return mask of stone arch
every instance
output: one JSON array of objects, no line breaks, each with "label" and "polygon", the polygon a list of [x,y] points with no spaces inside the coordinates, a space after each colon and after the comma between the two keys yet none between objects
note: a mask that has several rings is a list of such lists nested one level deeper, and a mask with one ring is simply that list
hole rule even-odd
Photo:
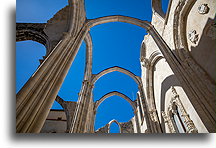
[{"label": "stone arch", "polygon": [[[160,49],[164,56],[168,61],[173,69],[176,68],[177,70],[181,66],[176,58],[173,54],[169,47],[151,23],[141,20],[134,18],[123,16],[109,16],[91,20],[85,21],[86,17],[85,16],[84,11],[77,11],[84,8],[83,1],[75,1],[80,4],[75,6],[71,6],[75,13],[70,14],[74,16],[72,23],[70,23],[69,33],[65,35],[63,40],[58,43],[52,53],[39,68],[35,73],[29,80],[22,89],[17,95],[17,109],[20,114],[17,114],[17,132],[37,132],[41,129],[41,125],[42,125],[48,113],[50,106],[54,100],[71,64],[75,57],[82,40],[83,40],[86,35],[91,27],[104,23],[111,22],[123,22],[133,24],[141,27],[146,29],[152,37]],[[35,103],[34,108],[32,106],[31,112],[34,113],[30,115],[30,113],[26,114],[28,106],[32,105],[35,100],[40,100],[41,106]],[[75,122],[73,128],[70,132],[76,132],[76,130],[82,129],[83,123]],[[151,132],[149,117],[147,113],[146,118],[149,122],[147,125],[149,129],[149,132]],[[84,122],[87,115],[82,115],[79,121]],[[90,89],[91,85],[87,85],[87,87],[84,87],[84,91],[90,92],[89,87]],[[142,98],[145,98],[144,93],[142,89],[142,82],[140,87]],[[85,108],[81,108],[77,108],[77,115]],[[81,104],[84,103],[85,99],[81,98]],[[75,37],[76,37],[74,41],[69,39]],[[146,114],[148,109],[145,105]],[[70,34],[72,30],[76,33]],[[42,80],[44,80],[42,86],[41,84]],[[82,28],[78,27],[82,25]],[[26,100],[28,102],[26,105]],[[24,114],[26,116],[24,119]],[[81,16],[81,18],[77,18]]]},{"label": "stone arch", "polygon": [[140,77],[137,76],[128,70],[125,69],[117,66],[113,66],[115,67],[108,68],[93,76],[92,81],[93,84],[101,77],[109,73],[116,71],[123,73],[129,76],[139,85],[141,84]]},{"label": "stone arch", "polygon": [[117,91],[113,91],[111,92],[110,92],[106,94],[97,101],[96,102],[94,107],[95,111],[96,111],[98,107],[99,107],[101,103],[107,99],[112,96],[116,96],[115,95],[120,97],[127,101],[132,107],[135,112],[136,108],[134,103],[129,97],[124,94]]},{"label": "stone arch", "polygon": [[150,22],[146,21],[131,17],[119,15],[113,15],[109,16],[101,17],[98,18],[89,20],[86,25],[89,27],[87,28],[91,28],[97,25],[98,25],[111,22],[122,22],[132,24],[146,29],[149,30],[152,26]]},{"label": "stone arch", "polygon": [[[176,79],[175,75],[171,75],[169,76],[163,80],[163,82],[161,84],[161,91],[160,89],[161,93],[161,97],[160,95],[161,102],[160,106],[161,110],[161,112],[165,111],[165,100],[166,102],[165,98],[166,100],[165,96],[166,92],[170,89],[171,86],[176,86],[174,87],[179,86],[180,86],[177,80]],[[160,115],[161,119],[161,127],[163,132],[167,131],[165,129],[165,122],[162,116],[162,114]]]},{"label": "stone arch", "polygon": [[149,58],[148,63],[147,81],[147,98],[151,99],[150,100],[149,104],[150,104],[151,109],[156,109],[155,103],[154,90],[154,72],[155,66],[159,60],[162,60],[160,59],[164,58],[162,54],[158,51],[156,51],[152,53]]},{"label": "stone arch", "polygon": [[47,23],[16,23],[16,42],[22,41],[29,40],[35,41],[42,44],[46,47],[46,55],[51,51],[49,51],[50,49],[50,42],[48,37],[44,31],[43,30],[46,24]]},{"label": "stone arch", "polygon": [[115,122],[118,126],[121,134],[122,132],[121,126],[120,123],[116,120],[115,119],[111,120],[108,124],[108,133],[110,133],[110,128],[111,124]]},{"label": "stone arch", "polygon": [[112,96],[116,96],[115,95],[120,97],[127,101],[131,106],[133,110],[134,115],[137,128],[138,134],[140,131],[140,127],[139,127],[140,125],[137,114],[136,109],[136,102],[132,101],[129,97],[124,94],[117,91],[113,91],[111,92],[110,92],[101,97],[100,99],[95,102],[94,107],[94,121],[95,123],[96,114],[97,110],[101,103],[107,99]]},{"label": "stone arch", "polygon": [[155,132],[161,132],[161,128],[159,124],[159,120],[158,113],[156,106],[155,100],[154,87],[154,76],[155,66],[158,62],[159,61],[163,58],[164,58],[162,54],[158,51],[154,51],[150,56],[148,60],[147,58],[145,61],[146,73],[146,90],[148,106],[150,111],[152,115],[152,120],[156,121],[158,121],[153,124]]},{"label": "stone arch", "polygon": [[[103,76],[109,73],[116,71],[123,73],[129,76],[137,83],[140,94],[140,97],[143,102],[143,106],[142,108],[144,112],[147,126],[150,131],[151,131],[151,130],[148,111],[148,104],[147,106],[146,101],[144,93],[142,84],[141,80],[142,79],[131,72],[123,68],[117,66],[113,66],[115,67],[108,68],[95,75],[93,75],[91,82],[92,87],[98,79]],[[138,122],[137,116],[136,119],[137,125],[139,121]],[[92,93],[93,88],[91,88],[90,92]],[[138,131],[140,131],[139,127],[138,126]],[[136,114],[134,115],[136,116]]]}]

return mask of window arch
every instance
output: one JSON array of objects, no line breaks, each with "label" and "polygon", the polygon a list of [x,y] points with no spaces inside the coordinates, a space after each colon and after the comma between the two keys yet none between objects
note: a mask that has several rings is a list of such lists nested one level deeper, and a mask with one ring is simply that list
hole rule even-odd
[{"label": "window arch", "polygon": [[172,133],[198,133],[198,131],[193,122],[190,118],[188,113],[186,111],[175,88],[172,86],[171,88],[173,96],[171,99],[170,103],[167,109],[167,114],[164,112],[162,112],[162,115],[164,119],[164,122],[167,123],[169,130]]},{"label": "window arch", "polygon": [[112,133],[111,132],[110,128],[111,130],[111,126],[114,122],[118,127],[119,129],[119,133],[122,133],[122,130],[119,122],[118,121],[113,119],[114,120],[111,120],[108,124],[108,133]]},{"label": "window arch", "polygon": [[170,118],[177,133],[185,133],[187,132],[186,129],[187,128],[185,124],[184,123],[184,119],[182,117],[182,113],[179,109],[179,107],[175,104],[177,103],[173,103],[172,106],[172,107],[169,114],[170,116]]}]

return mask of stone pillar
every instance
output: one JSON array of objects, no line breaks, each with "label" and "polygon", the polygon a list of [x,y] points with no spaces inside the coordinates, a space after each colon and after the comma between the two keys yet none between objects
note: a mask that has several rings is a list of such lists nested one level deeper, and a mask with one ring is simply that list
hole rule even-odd
[{"label": "stone pillar", "polygon": [[66,75],[77,53],[82,41],[87,33],[87,29],[84,27],[82,31],[80,31],[77,35],[75,39],[71,36],[68,33],[63,40],[59,42],[59,43],[37,70],[23,87],[17,94],[16,111],[16,132],[26,133],[24,132],[33,133],[39,133],[45,121],[51,107],[56,97]]},{"label": "stone pillar", "polygon": [[134,110],[135,124],[136,122],[137,133],[141,133],[141,128],[140,130],[141,124],[139,121],[138,116],[138,110],[136,110],[138,109]]},{"label": "stone pillar", "polygon": [[144,95],[143,88],[143,87],[141,84],[137,87],[139,88],[140,96],[140,97],[142,101],[142,108],[144,111],[144,117],[146,122],[148,133],[151,133],[153,128],[152,127],[151,119],[150,116],[148,106],[146,99]]},{"label": "stone pillar", "polygon": [[162,133],[162,130],[161,129],[159,120],[157,110],[155,109],[153,109],[149,111],[152,123],[152,126],[154,130],[153,132],[156,133]]},{"label": "stone pillar", "polygon": [[94,85],[89,81],[88,80],[84,80],[83,82],[83,86],[80,94],[76,109],[72,124],[72,128],[70,129],[70,133],[83,133],[87,132],[86,128],[86,124],[88,113],[88,111],[90,100],[92,97],[92,89]]}]

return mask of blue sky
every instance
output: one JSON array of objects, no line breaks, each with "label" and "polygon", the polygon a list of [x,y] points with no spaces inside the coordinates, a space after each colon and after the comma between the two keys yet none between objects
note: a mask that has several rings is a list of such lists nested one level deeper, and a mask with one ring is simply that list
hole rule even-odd
[{"label": "blue sky", "polygon": [[[125,23],[115,22],[117,23],[109,23],[96,26],[90,30],[93,42],[93,74],[98,73],[104,69],[114,66],[119,66],[128,69],[136,75],[140,76],[141,72],[139,60],[140,48],[141,43],[146,32],[144,29]],[[114,15],[124,15],[146,20],[151,21],[151,0],[134,0],[132,3],[131,0],[85,0],[86,16],[90,19],[103,16]],[[18,92],[28,79],[32,75],[39,65],[39,61],[45,54],[45,47],[37,42],[30,41],[16,42],[16,92]],[[31,23],[45,23],[60,9],[67,5],[67,0],[17,0],[16,17],[16,22]],[[115,72],[108,74],[98,80],[95,85],[93,93],[94,101],[98,100],[107,93],[113,91],[118,91],[123,93],[133,100],[136,100],[136,93],[138,90],[136,83],[128,76],[118,72]],[[106,100],[99,106],[96,117],[95,130],[103,126],[113,119],[115,119],[120,122],[125,122],[130,120],[133,116],[132,107],[123,99],[117,96],[113,96]],[[85,54],[85,43],[83,43],[80,48],[75,60],[71,67],[58,95],[68,101],[77,101],[84,74]],[[111,132],[118,132],[116,125],[111,125]],[[61,106],[55,102],[52,108],[60,110]],[[163,3],[163,8],[165,11],[168,4],[168,0],[164,0]]]}]

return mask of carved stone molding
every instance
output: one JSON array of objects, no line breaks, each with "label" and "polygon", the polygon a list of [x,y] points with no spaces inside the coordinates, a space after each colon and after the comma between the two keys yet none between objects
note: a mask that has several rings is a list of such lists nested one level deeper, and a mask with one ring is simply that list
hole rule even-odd
[{"label": "carved stone molding", "polygon": [[208,4],[201,4],[198,8],[198,13],[201,14],[207,14],[208,13],[210,8],[209,9]]},{"label": "carved stone molding", "polygon": [[176,131],[174,127],[170,118],[170,116],[168,116],[163,110],[161,113],[165,123],[165,125],[166,123],[171,134],[172,133],[176,133]]},{"label": "carved stone molding", "polygon": [[[184,122],[186,126],[185,129],[186,127],[186,132],[189,133],[198,133],[198,131],[193,122],[190,118],[189,114],[186,111],[184,107],[176,90],[173,86],[171,87],[172,93],[173,95],[168,108],[167,111],[168,114],[172,113],[173,114],[177,113],[177,109],[176,106],[178,107],[181,113],[181,117],[183,117]],[[162,117],[163,116],[165,121],[169,122],[169,124],[174,124],[171,122],[171,118],[169,116],[165,116],[165,113],[162,113]],[[173,131],[174,125],[168,125],[170,132],[172,132]]]},{"label": "carved stone molding", "polygon": [[151,110],[150,112],[149,110],[150,117],[153,122],[158,122],[157,114],[156,110]]},{"label": "carved stone molding", "polygon": [[199,39],[199,35],[197,34],[196,30],[191,30],[193,31],[188,32],[188,37],[191,42],[195,44],[196,44]]}]

